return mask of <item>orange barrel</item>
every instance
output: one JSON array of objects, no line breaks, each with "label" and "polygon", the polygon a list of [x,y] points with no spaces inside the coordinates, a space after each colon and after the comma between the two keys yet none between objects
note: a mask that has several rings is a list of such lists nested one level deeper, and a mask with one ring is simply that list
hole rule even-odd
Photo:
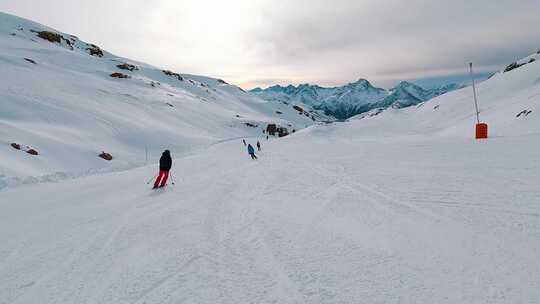
[{"label": "orange barrel", "polygon": [[485,123],[478,123],[476,126],[476,139],[487,139],[488,137],[488,125]]}]

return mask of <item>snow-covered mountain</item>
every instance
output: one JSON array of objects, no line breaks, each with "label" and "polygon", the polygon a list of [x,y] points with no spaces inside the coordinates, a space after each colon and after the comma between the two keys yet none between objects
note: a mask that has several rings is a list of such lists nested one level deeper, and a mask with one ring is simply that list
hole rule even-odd
[{"label": "snow-covered mountain", "polygon": [[[95,45],[37,23],[0,12],[0,159],[0,185],[11,177],[40,176],[47,174],[77,174],[90,170],[127,168],[143,164],[149,159],[155,158],[163,149],[168,148],[177,156],[226,139],[250,136],[262,136],[267,123],[276,123],[292,131],[329,119],[304,104],[301,112],[290,104],[268,102],[220,79],[177,73],[114,55]],[[35,149],[40,155],[35,157],[10,147],[13,142],[24,150]],[[112,154],[114,160],[107,162],[97,156],[103,151]]]},{"label": "snow-covered mountain", "polygon": [[252,93],[268,101],[281,101],[302,103],[313,106],[313,107],[339,119],[345,119],[361,113],[367,112],[375,108],[388,107],[394,107],[399,108],[414,105],[428,100],[432,98],[463,87],[463,85],[453,84],[448,84],[443,86],[430,89],[425,89],[419,86],[409,82],[401,82],[395,87],[389,90],[375,87],[366,79],[361,79],[357,81],[340,87],[327,88],[316,85],[303,84],[296,87],[292,85],[284,87],[277,85],[264,89],[258,88],[251,90]]}]

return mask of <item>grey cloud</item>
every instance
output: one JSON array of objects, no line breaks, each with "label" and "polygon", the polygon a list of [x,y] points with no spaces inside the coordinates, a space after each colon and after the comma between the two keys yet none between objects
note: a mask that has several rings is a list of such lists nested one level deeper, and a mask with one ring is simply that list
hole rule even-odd
[{"label": "grey cloud", "polygon": [[[249,44],[257,46],[260,57],[295,69],[313,65],[325,66],[330,73],[336,65],[345,74],[363,73],[371,75],[392,74],[458,69],[471,60],[482,66],[491,67],[506,63],[513,58],[527,55],[539,46],[538,35],[540,7],[536,1],[418,1],[332,1],[306,1],[296,1],[286,8],[268,8],[264,14],[266,21],[262,27],[254,29]],[[265,44],[255,43],[262,40]]]},{"label": "grey cloud", "polygon": [[220,0],[163,0],[155,1],[133,0],[53,0],[45,1],[23,0],[2,0],[0,9],[46,24],[100,45],[116,54],[183,72],[214,76],[227,75],[227,80],[248,86],[309,82],[330,85],[344,84],[360,77],[382,82],[402,78],[417,78],[464,72],[467,62],[474,61],[479,70],[495,70],[540,48],[540,5],[537,0],[468,0],[445,1],[441,0],[302,0],[286,1],[264,0],[238,0],[225,3]]}]

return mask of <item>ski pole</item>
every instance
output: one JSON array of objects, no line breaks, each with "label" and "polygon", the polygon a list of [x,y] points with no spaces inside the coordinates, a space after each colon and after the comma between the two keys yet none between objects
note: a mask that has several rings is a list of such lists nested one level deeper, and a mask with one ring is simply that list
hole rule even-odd
[{"label": "ski pole", "polygon": [[175,184],[172,172],[170,173],[171,181],[172,185],[176,185]]},{"label": "ski pole", "polygon": [[146,183],[149,184],[153,181],[151,180],[153,180],[158,176],[156,175],[155,175]]}]

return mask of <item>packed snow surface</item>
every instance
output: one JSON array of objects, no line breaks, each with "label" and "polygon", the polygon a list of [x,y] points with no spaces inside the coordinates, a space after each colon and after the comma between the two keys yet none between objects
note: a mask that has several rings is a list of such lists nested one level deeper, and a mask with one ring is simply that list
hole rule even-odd
[{"label": "packed snow surface", "polygon": [[175,160],[172,177],[175,184],[154,192],[146,183],[157,170],[153,167],[89,177],[52,184],[37,184],[2,191],[0,207],[0,303],[376,303],[537,303],[540,298],[540,231],[538,135],[494,139],[480,143],[467,139],[370,138],[356,135],[360,130],[347,125],[319,129],[281,141],[264,142],[258,161],[251,161],[238,141],[217,145],[200,154]]},{"label": "packed snow surface", "polygon": [[[77,178],[59,175],[50,182],[9,185],[0,190],[0,303],[316,303],[540,303],[540,117],[540,64],[533,62],[506,73],[500,73],[477,86],[482,120],[490,125],[490,139],[479,141],[473,139],[475,120],[472,91],[467,88],[444,95],[414,107],[371,112],[342,123],[311,126],[283,139],[262,139],[254,133],[246,141],[263,143],[258,162],[251,160],[234,132],[223,131],[219,141],[214,141],[215,120],[201,113],[196,117],[211,124],[205,136],[213,138],[191,154],[175,153],[171,180],[168,187],[153,192],[149,183],[157,172],[158,155],[151,154],[152,165],[114,172],[96,172]],[[2,139],[13,132],[28,139],[53,138],[59,141],[77,130],[69,142],[74,148],[88,149],[86,135],[62,114],[72,108],[66,99],[55,105],[59,116],[51,112],[35,127],[32,116],[22,116],[32,98],[20,98],[21,103],[2,101]],[[9,153],[25,153],[1,148],[2,168],[16,172],[43,171],[38,163],[27,166]],[[67,127],[55,129],[45,122],[62,116]],[[80,83],[80,97],[73,89],[73,100],[87,99],[86,83]],[[1,45],[1,60],[19,61]],[[10,85],[24,88],[28,81],[20,75],[19,81],[6,79]],[[43,98],[57,96],[31,86],[31,91]],[[146,136],[157,139],[168,134],[149,130]],[[269,110],[244,110],[248,113],[269,116]],[[99,81],[110,90],[118,87],[105,78]],[[123,116],[115,114],[108,123],[119,124]],[[27,93],[23,90],[14,90],[9,96],[16,98]],[[134,119],[143,113],[135,110],[125,113]],[[98,112],[93,102],[87,106],[90,113]],[[203,125],[194,120],[189,124],[198,130]],[[118,148],[118,136],[107,137]],[[125,138],[126,146],[132,147],[132,139]],[[68,77],[60,70],[55,77]],[[92,120],[82,120],[91,128]]]}]

